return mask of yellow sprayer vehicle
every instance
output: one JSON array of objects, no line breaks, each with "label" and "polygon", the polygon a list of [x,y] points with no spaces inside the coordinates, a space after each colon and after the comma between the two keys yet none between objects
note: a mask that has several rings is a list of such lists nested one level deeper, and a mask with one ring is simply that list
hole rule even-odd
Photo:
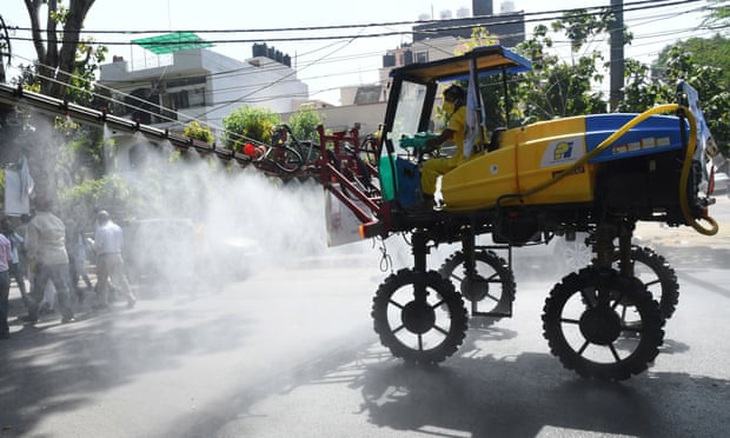
[{"label": "yellow sprayer vehicle", "polygon": [[[710,160],[717,151],[700,110],[698,93],[686,84],[678,84],[678,102],[658,106],[641,114],[599,114],[565,118],[511,127],[509,96],[505,95],[505,125],[488,131],[483,124],[485,103],[477,86],[480,76],[502,74],[506,91],[508,76],[531,69],[530,61],[500,46],[479,47],[461,56],[398,68],[391,73],[390,94],[381,131],[359,143],[357,129],[328,134],[321,128],[319,150],[314,163],[302,163],[299,150],[282,139],[274,156],[284,156],[282,179],[300,174],[318,177],[326,192],[329,244],[335,245],[362,238],[407,235],[412,246],[413,268],[400,270],[386,278],[376,291],[372,307],[374,327],[383,345],[405,361],[426,364],[442,362],[457,351],[464,340],[470,317],[485,323],[511,316],[515,290],[511,248],[550,241],[554,236],[585,236],[594,256],[590,265],[563,278],[546,297],[542,317],[544,337],[564,366],[585,377],[620,381],[645,370],[658,354],[664,335],[663,327],[677,304],[678,288],[675,272],[653,251],[631,245],[636,222],[649,221],[675,226],[690,226],[705,235],[715,235],[719,229],[707,212],[711,203]],[[464,162],[440,178],[439,209],[424,208],[420,177],[422,159],[432,153],[421,148],[427,142],[440,87],[453,81],[467,82],[467,139],[472,152]],[[23,106],[128,133],[136,133],[171,144],[176,148],[235,162],[243,167],[252,162],[251,156],[97,110],[0,83],[0,103]],[[438,270],[428,268],[428,255],[433,247],[447,243],[461,243],[462,249],[451,255]],[[637,263],[654,271],[662,285],[658,296],[652,295],[633,269]],[[494,245],[477,245],[476,236],[489,235]],[[507,261],[496,254],[496,249],[509,251]]]},{"label": "yellow sprayer vehicle", "polygon": [[[568,275],[551,290],[544,303],[543,330],[552,352],[568,368],[585,377],[619,381],[644,371],[657,355],[664,336],[663,325],[678,301],[674,271],[657,271],[668,288],[667,297],[654,297],[634,274],[634,262],[651,265],[654,255],[632,245],[632,234],[638,221],[662,222],[671,226],[690,226],[707,236],[717,233],[717,226],[707,213],[713,201],[704,190],[714,144],[698,106],[698,94],[684,83],[678,87],[679,103],[662,105],[640,114],[599,114],[564,118],[490,131],[483,128],[484,104],[476,83],[482,75],[502,74],[506,85],[508,75],[528,70],[531,62],[500,46],[488,46],[452,58],[398,68],[391,73],[390,95],[377,149],[379,158],[370,182],[342,173],[336,162],[323,162],[321,180],[331,197],[327,205],[331,232],[354,233],[343,224],[343,210],[353,215],[361,237],[387,237],[397,234],[408,234],[414,260],[412,268],[400,270],[386,278],[375,294],[371,313],[382,344],[396,356],[415,363],[439,363],[456,352],[464,340],[469,317],[491,320],[511,316],[515,287],[511,265],[488,247],[476,245],[476,236],[490,233],[493,243],[509,249],[565,235],[585,234],[595,256],[590,266]],[[419,167],[425,154],[418,148],[425,144],[440,88],[456,80],[469,84],[467,139],[474,145],[470,158],[441,177],[438,209],[423,208]],[[438,271],[428,267],[428,254],[435,245],[460,242],[462,247]]]}]

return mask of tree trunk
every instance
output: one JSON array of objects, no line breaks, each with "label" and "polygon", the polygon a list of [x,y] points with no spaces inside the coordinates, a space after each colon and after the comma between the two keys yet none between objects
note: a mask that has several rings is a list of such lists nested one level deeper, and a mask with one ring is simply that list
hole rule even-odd
[{"label": "tree trunk", "polygon": [[[75,56],[81,37],[80,33],[85,17],[96,0],[70,0],[64,21],[52,18],[58,13],[59,0],[24,0],[31,22],[33,40],[38,62],[36,73],[41,86],[41,93],[58,98],[65,98],[67,85],[77,66]],[[54,117],[35,113],[34,122],[36,130],[34,136],[35,142],[29,152],[30,171],[36,183],[36,195],[57,199],[57,185],[56,166],[58,159],[58,151],[60,146],[54,138],[58,138],[54,128]],[[40,15],[42,6],[47,7],[45,30]],[[59,41],[59,23],[63,27]]]},{"label": "tree trunk", "polygon": [[81,37],[80,33],[87,13],[96,0],[71,0],[67,12],[63,26],[62,38],[60,42],[58,36],[57,21],[52,18],[58,11],[58,0],[48,0],[46,6],[48,10],[46,21],[45,37],[42,29],[40,17],[40,9],[43,4],[42,0],[24,0],[30,17],[35,50],[38,58],[38,67],[37,72],[41,85],[41,92],[52,97],[63,98],[69,81],[76,68],[75,56]]}]

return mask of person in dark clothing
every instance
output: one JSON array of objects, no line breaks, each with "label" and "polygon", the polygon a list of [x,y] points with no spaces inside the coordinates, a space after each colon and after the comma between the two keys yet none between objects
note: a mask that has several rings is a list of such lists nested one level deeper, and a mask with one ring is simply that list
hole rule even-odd
[{"label": "person in dark clothing", "polygon": [[11,247],[11,243],[4,235],[0,234],[0,339],[9,339],[9,333],[8,316],[9,304],[8,300],[9,298],[10,281],[9,274],[9,267],[12,262]]},{"label": "person in dark clothing", "polygon": [[12,258],[9,269],[10,278],[15,280],[21,295],[21,298],[26,309],[28,308],[30,303],[27,291],[25,280],[20,262],[20,254],[23,249],[24,240],[14,229],[12,221],[8,216],[0,222],[0,232],[11,242],[11,252]]}]

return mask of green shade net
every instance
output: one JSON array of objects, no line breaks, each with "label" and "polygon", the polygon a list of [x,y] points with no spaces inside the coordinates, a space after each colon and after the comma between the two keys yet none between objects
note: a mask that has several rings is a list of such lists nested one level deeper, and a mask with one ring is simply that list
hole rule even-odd
[{"label": "green shade net", "polygon": [[174,52],[198,48],[204,48],[213,46],[213,44],[204,41],[197,35],[191,32],[176,32],[158,36],[134,40],[132,42],[158,55],[174,53]]}]

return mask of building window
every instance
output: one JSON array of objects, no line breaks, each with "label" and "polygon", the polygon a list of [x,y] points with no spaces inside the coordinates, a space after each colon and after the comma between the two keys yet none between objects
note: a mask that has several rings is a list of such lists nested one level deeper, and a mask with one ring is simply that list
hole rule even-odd
[{"label": "building window", "polygon": [[205,106],[205,88],[196,88],[188,92],[188,102],[190,107]]},{"label": "building window", "polygon": [[183,90],[181,91],[168,94],[169,104],[165,105],[175,110],[180,109],[187,108],[189,107],[188,94],[187,90]]},{"label": "building window", "polygon": [[183,90],[168,93],[168,104],[167,106],[176,110],[200,106],[205,106],[205,88],[195,88],[197,89]]},{"label": "building window", "polygon": [[428,52],[426,51],[421,51],[419,52],[415,52],[414,55],[414,62],[417,63],[426,63],[429,61]]}]

